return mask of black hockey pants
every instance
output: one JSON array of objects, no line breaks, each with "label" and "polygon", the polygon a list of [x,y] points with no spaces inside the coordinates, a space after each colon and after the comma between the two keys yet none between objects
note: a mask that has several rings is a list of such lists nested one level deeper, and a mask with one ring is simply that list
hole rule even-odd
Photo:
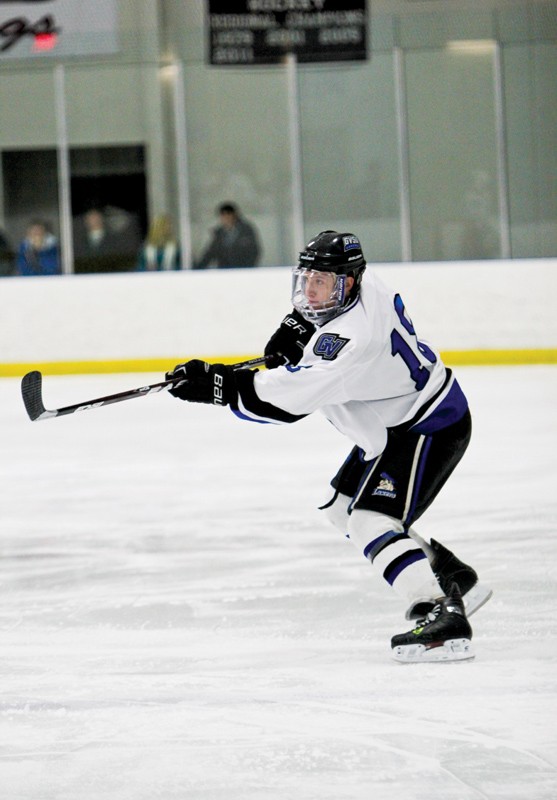
[{"label": "black hockey pants", "polygon": [[387,444],[382,454],[371,461],[364,461],[362,448],[355,446],[331,483],[335,490],[335,497],[339,492],[352,498],[350,509],[364,509],[384,514],[400,520],[407,529],[421,516],[434,500],[464,454],[471,438],[471,416],[468,410],[459,421],[429,435],[419,434],[400,427],[389,429]]}]

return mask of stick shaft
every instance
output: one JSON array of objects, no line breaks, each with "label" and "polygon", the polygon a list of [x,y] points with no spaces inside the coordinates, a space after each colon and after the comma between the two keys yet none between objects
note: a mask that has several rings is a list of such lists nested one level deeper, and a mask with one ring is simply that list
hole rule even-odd
[{"label": "stick shaft", "polygon": [[[42,396],[42,374],[38,371],[33,371],[28,373],[23,377],[21,387],[24,404],[29,417],[34,421],[67,415],[80,411],[88,410],[168,390],[173,387],[182,383],[184,379],[172,379],[105,396],[50,410],[45,408]],[[237,370],[260,366],[266,362],[264,356],[231,365],[233,370]]]}]

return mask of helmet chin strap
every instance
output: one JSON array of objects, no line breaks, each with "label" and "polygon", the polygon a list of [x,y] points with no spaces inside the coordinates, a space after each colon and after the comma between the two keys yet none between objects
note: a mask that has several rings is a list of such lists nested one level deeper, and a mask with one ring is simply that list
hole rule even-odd
[{"label": "helmet chin strap", "polygon": [[340,273],[337,277],[337,281],[339,306],[343,307],[346,301],[346,275]]}]

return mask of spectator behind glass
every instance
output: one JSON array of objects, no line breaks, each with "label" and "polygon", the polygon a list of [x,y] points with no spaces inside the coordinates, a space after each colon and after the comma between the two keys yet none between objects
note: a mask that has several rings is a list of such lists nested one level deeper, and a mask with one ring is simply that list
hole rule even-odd
[{"label": "spectator behind glass", "polygon": [[151,271],[174,270],[180,268],[179,253],[179,248],[173,232],[172,220],[169,214],[159,214],[153,218],[145,241],[140,251],[137,266],[137,271]]},{"label": "spectator behind glass", "polygon": [[74,237],[75,273],[115,272],[128,271],[134,268],[137,255],[137,236],[131,222],[131,216],[126,212],[115,209],[111,215],[97,209],[89,209],[78,222]]},{"label": "spectator behind glass", "polygon": [[13,275],[15,270],[14,257],[15,255],[8,239],[4,232],[0,228],[0,277]]},{"label": "spectator behind glass", "polygon": [[244,219],[235,205],[231,203],[223,203],[218,207],[219,225],[214,228],[212,239],[193,268],[200,269],[215,265],[217,268],[256,267],[261,254],[261,250],[257,233],[253,225]]},{"label": "spectator behind glass", "polygon": [[16,258],[16,274],[23,276],[61,274],[58,242],[56,238],[50,231],[46,223],[39,220],[34,220],[28,225],[25,237],[19,246]]}]

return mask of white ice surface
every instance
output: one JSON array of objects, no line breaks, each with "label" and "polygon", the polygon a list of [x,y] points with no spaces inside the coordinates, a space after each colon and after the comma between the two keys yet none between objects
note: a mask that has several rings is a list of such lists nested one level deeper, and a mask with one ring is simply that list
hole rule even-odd
[{"label": "white ice surface", "polygon": [[[459,664],[399,665],[389,658],[390,635],[407,630],[402,604],[375,577],[369,564],[329,525],[317,508],[328,493],[328,484],[350,445],[318,415],[291,426],[265,426],[239,421],[226,410],[184,404],[165,393],[35,424],[26,419],[16,379],[0,380],[0,421],[2,510],[0,576],[0,796],[5,800],[506,800],[554,800],[557,796],[557,562],[557,367],[461,368],[457,372],[472,404],[474,440],[453,477],[416,529],[441,540],[474,566],[494,590],[494,598],[472,618],[476,660]],[[161,375],[45,377],[46,407],[60,406],[143,385]]]}]

